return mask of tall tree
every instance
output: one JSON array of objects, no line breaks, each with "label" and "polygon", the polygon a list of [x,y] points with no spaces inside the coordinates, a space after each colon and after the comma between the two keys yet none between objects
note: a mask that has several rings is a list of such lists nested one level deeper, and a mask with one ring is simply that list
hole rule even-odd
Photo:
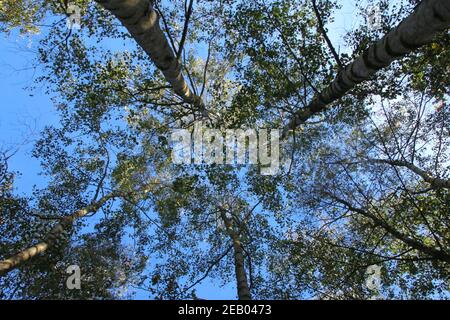
[{"label": "tall tree", "polygon": [[[175,92],[187,103],[192,104],[205,114],[206,110],[202,98],[191,91],[181,71],[182,67],[180,63],[179,55],[183,49],[183,42],[182,40],[176,56],[161,28],[159,20],[159,15],[155,9],[151,0],[131,0],[127,1],[111,0],[98,0],[97,2],[113,13],[127,29],[135,40],[149,56],[159,70],[163,72],[165,78],[172,87]],[[185,33],[187,31],[190,16],[190,12],[186,17]]]},{"label": "tall tree", "polygon": [[[32,154],[40,161],[47,184],[22,197],[13,189],[13,177],[0,162],[0,255],[2,298],[125,298],[124,287],[156,299],[196,298],[204,280],[213,279],[215,284],[232,286],[238,299],[369,298],[372,292],[364,286],[367,267],[377,264],[383,267],[381,293],[387,298],[426,298],[449,295],[445,281],[448,276],[448,120],[445,72],[448,64],[448,35],[437,32],[448,26],[448,1],[423,1],[411,15],[415,1],[401,1],[400,8],[377,0],[383,13],[381,27],[374,31],[362,25],[346,34],[349,54],[336,51],[325,29],[339,9],[336,1],[287,0],[277,1],[95,1],[74,1],[81,8],[81,31],[68,30],[64,22],[68,14],[64,2],[43,1],[37,16],[32,7],[17,5],[0,23],[5,28],[17,26],[21,12],[34,17],[24,21],[24,25],[35,24],[43,33],[37,46],[38,86],[43,84],[52,97],[61,122],[43,130]],[[278,176],[260,176],[259,166],[211,165],[180,166],[173,164],[170,132],[181,127],[189,130],[206,117],[219,131],[239,127],[281,127],[298,114],[319,117],[296,130],[282,153],[283,160]],[[68,265],[80,265],[82,273],[82,291],[67,291],[65,270]],[[344,106],[333,111],[320,101],[317,113],[307,111],[322,91]],[[339,80],[324,91],[339,69]],[[377,69],[377,77],[353,87],[360,80],[371,78]],[[407,57],[391,63],[399,53]],[[354,94],[347,95],[350,83]],[[370,45],[384,34],[383,40]]]},{"label": "tall tree", "polygon": [[323,111],[327,106],[341,98],[359,83],[368,80],[379,70],[388,66],[395,60],[432,41],[434,37],[444,30],[448,29],[450,22],[450,2],[438,0],[424,0],[415,8],[414,12],[380,40],[366,49],[363,54],[359,56],[351,63],[346,66],[344,70],[340,71],[331,84],[327,86],[316,95],[306,108],[298,111],[296,113],[284,130],[284,137],[291,130],[302,124],[314,115]]}]

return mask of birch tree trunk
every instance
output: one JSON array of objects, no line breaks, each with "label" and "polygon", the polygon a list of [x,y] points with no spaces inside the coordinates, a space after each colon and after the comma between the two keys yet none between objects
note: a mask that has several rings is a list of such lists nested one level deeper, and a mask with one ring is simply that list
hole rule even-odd
[{"label": "birch tree trunk", "polygon": [[224,209],[220,209],[221,217],[225,225],[227,232],[231,239],[233,243],[235,265],[235,269],[237,288],[238,296],[239,300],[252,300],[251,296],[250,291],[248,284],[247,275],[245,270],[244,255],[244,251],[241,243],[239,238],[239,234],[233,229],[233,225],[231,220],[226,216],[226,212]]},{"label": "birch tree trunk", "polygon": [[205,113],[205,106],[201,97],[197,96],[192,92],[184,78],[181,69],[181,65],[170,46],[166,37],[160,27],[158,14],[152,6],[153,1],[147,0],[94,0],[113,14],[123,24],[140,47],[147,53],[151,60],[162,73],[167,81],[173,88],[174,92],[182,98],[184,102],[195,106]]},{"label": "birch tree trunk", "polygon": [[347,201],[339,198],[330,193],[327,193],[331,198],[347,207],[351,211],[362,215],[372,220],[375,226],[382,228],[395,238],[403,242],[412,248],[417,250],[429,256],[434,258],[434,259],[450,263],[450,255],[448,251],[444,251],[439,248],[431,247],[406,235],[390,225],[386,221],[367,211],[360,208],[355,208]]},{"label": "birch tree trunk", "polygon": [[45,252],[57,243],[59,239],[63,236],[65,231],[69,230],[75,220],[83,217],[90,213],[96,212],[108,201],[118,196],[116,193],[112,192],[91,205],[77,211],[72,214],[72,215],[65,217],[50,231],[45,240],[37,244],[22,251],[6,260],[0,261],[0,276],[4,275],[25,262]]},{"label": "birch tree trunk", "polygon": [[418,167],[412,163],[400,160],[380,159],[368,159],[369,162],[376,163],[388,164],[394,166],[404,167],[408,169],[421,177],[425,182],[429,183],[432,187],[437,189],[441,188],[450,189],[450,179],[443,179],[438,177],[434,177],[429,173],[422,169]]},{"label": "birch tree trunk", "polygon": [[332,103],[343,97],[345,95],[358,84],[369,79],[378,71],[388,66],[394,61],[402,57],[416,49],[430,42],[439,33],[449,28],[450,24],[450,0],[423,0],[413,13],[376,43],[372,45],[361,55],[339,72],[337,76],[332,83],[321,92],[315,95],[313,99],[306,108],[299,110],[290,121],[283,131],[282,137],[286,138],[289,132],[305,122],[314,115],[323,111]]},{"label": "birch tree trunk", "polygon": [[251,300],[251,296],[250,291],[248,285],[247,277],[245,269],[244,260],[244,252],[240,241],[234,238],[233,243],[235,266],[236,279],[237,283],[237,288],[239,300]]}]

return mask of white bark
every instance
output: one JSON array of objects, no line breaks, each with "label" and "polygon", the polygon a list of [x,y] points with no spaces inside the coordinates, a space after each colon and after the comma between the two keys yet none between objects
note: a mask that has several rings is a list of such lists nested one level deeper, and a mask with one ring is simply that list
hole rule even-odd
[{"label": "white bark", "polygon": [[450,0],[423,0],[413,13],[381,39],[366,50],[343,70],[339,72],[337,76],[332,83],[321,92],[317,94],[306,108],[299,110],[284,129],[282,138],[286,138],[289,132],[304,123],[314,115],[323,111],[332,103],[343,97],[345,95],[358,84],[369,79],[378,71],[388,66],[394,61],[404,56],[422,46],[431,42],[434,37],[441,32],[448,29],[450,25]]},{"label": "white bark", "polygon": [[248,285],[247,274],[246,274],[244,258],[244,250],[241,243],[239,235],[233,228],[233,224],[230,218],[228,218],[224,209],[220,208],[220,214],[226,228],[226,230],[233,244],[234,256],[235,270],[237,289],[238,296],[239,300],[252,300],[249,286]]},{"label": "white bark", "polygon": [[81,218],[90,213],[98,211],[106,202],[118,196],[113,192],[93,204],[75,212],[72,215],[62,218],[60,223],[56,224],[47,236],[45,240],[16,254],[9,258],[0,262],[0,276],[4,275],[25,262],[45,252],[54,245],[63,234],[65,230],[68,230],[76,219]]},{"label": "white bark", "polygon": [[205,106],[201,98],[193,93],[185,80],[181,71],[181,66],[169,44],[166,37],[160,27],[158,14],[152,6],[153,1],[147,0],[95,0],[101,5],[119,19],[142,49],[147,53],[151,60],[155,65],[163,74],[168,83],[173,87],[174,92],[182,98],[187,103],[195,106],[205,113]]}]

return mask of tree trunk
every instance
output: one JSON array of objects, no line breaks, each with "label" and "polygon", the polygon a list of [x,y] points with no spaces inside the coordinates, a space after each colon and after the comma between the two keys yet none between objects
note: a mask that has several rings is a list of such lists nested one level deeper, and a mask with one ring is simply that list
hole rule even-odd
[{"label": "tree trunk", "polygon": [[379,159],[369,159],[370,162],[375,163],[381,163],[388,164],[394,166],[406,167],[413,172],[421,177],[425,182],[429,183],[432,187],[437,189],[441,188],[450,189],[450,179],[442,179],[437,177],[433,177],[432,175],[413,164],[408,162],[399,160]]},{"label": "tree trunk", "polygon": [[413,13],[392,30],[380,40],[371,46],[361,55],[339,72],[337,76],[331,84],[321,92],[315,96],[307,107],[298,111],[293,117],[283,131],[282,137],[286,138],[289,132],[305,122],[314,115],[323,111],[332,103],[343,97],[345,95],[358,84],[369,79],[378,71],[388,66],[394,61],[402,57],[416,49],[430,42],[438,33],[448,29],[450,22],[450,0],[423,0]]},{"label": "tree trunk", "polygon": [[227,232],[231,239],[233,243],[235,266],[235,270],[237,287],[237,291],[239,300],[252,300],[251,296],[250,291],[248,284],[247,277],[245,269],[244,256],[244,251],[237,232],[233,229],[233,225],[231,220],[226,216],[226,212],[224,209],[220,209],[221,217],[225,225]]},{"label": "tree trunk", "polygon": [[151,60],[162,73],[167,81],[173,88],[175,93],[181,97],[184,102],[191,104],[195,106],[205,113],[205,106],[201,98],[193,93],[185,80],[181,71],[181,64],[177,59],[160,27],[158,14],[154,9],[152,5],[153,1],[147,0],[95,0],[114,15],[124,25],[135,40],[148,55]]},{"label": "tree trunk", "polygon": [[45,240],[33,246],[22,251],[6,260],[0,261],[0,276],[4,275],[25,262],[46,251],[54,245],[59,240],[66,230],[70,228],[75,220],[83,217],[90,213],[98,211],[106,202],[118,196],[114,192],[105,196],[93,204],[75,212],[72,215],[62,218],[60,223],[59,223],[50,231]]}]

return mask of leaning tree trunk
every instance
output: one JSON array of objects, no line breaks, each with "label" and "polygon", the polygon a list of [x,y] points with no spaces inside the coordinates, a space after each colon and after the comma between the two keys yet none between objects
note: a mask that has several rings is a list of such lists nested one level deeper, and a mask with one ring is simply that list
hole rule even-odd
[{"label": "leaning tree trunk", "polygon": [[160,27],[158,14],[152,6],[153,1],[147,0],[95,0],[119,19],[121,23],[125,26],[134,39],[148,55],[152,61],[163,74],[165,78],[173,88],[175,93],[181,97],[187,103],[192,104],[205,113],[205,106],[201,97],[197,96],[192,92],[184,78],[181,69],[181,65],[170,46],[163,32]]},{"label": "leaning tree trunk", "polygon": [[244,251],[241,242],[236,239],[232,241],[233,243],[235,266],[236,279],[237,283],[237,288],[239,300],[251,300],[251,296],[250,291],[248,285],[247,277],[245,269],[244,260]]},{"label": "leaning tree trunk", "polygon": [[25,262],[45,252],[56,244],[60,238],[64,235],[64,232],[70,229],[76,219],[81,218],[90,213],[98,211],[106,202],[118,196],[113,192],[103,197],[99,200],[91,205],[79,210],[68,216],[61,219],[61,221],[50,231],[45,240],[37,244],[22,251],[6,260],[0,261],[0,276],[4,275]]},{"label": "leaning tree trunk", "polygon": [[315,95],[313,99],[307,107],[298,111],[290,121],[288,125],[284,128],[282,137],[286,138],[289,132],[305,122],[314,115],[323,111],[332,103],[343,97],[347,93],[358,84],[369,79],[378,71],[388,66],[394,61],[402,57],[416,49],[430,42],[439,33],[449,28],[450,24],[450,0],[423,0],[413,13],[399,24],[396,28],[392,30],[380,40],[371,46],[361,55],[339,72],[337,76],[332,83],[321,92]]},{"label": "leaning tree trunk", "polygon": [[239,300],[252,300],[251,295],[248,283],[244,260],[244,252],[240,238],[238,233],[233,229],[233,225],[230,219],[226,215],[226,211],[220,208],[221,217],[225,225],[227,232],[231,239],[233,243],[234,254],[235,270],[237,287],[237,291]]}]

